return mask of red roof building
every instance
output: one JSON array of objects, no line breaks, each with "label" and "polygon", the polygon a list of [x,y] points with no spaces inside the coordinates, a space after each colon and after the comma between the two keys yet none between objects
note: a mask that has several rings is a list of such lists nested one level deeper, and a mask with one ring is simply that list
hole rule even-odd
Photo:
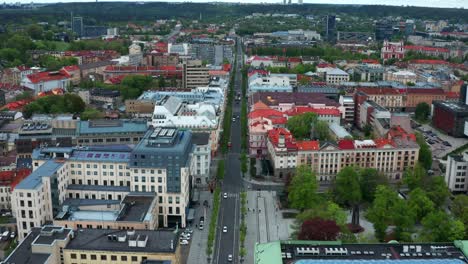
[{"label": "red roof building", "polygon": [[31,169],[16,169],[18,170],[6,171],[0,171],[0,186],[10,186],[11,188],[11,192],[15,187],[15,186],[25,178],[30,175],[31,171]]},{"label": "red roof building", "polygon": [[441,56],[445,59],[446,59],[450,56],[450,52],[449,49],[440,47],[420,46],[410,45],[404,46],[405,52],[411,51],[424,54],[430,56],[434,56],[436,57]]}]

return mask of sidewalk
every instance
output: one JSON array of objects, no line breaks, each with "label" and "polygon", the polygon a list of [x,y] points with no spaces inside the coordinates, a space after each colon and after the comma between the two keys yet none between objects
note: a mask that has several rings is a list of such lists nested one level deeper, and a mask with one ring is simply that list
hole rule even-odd
[{"label": "sidewalk", "polygon": [[[208,233],[211,215],[212,198],[212,194],[208,191],[200,191],[200,201],[201,205],[196,208],[194,222],[191,228],[194,230],[192,238],[190,245],[190,250],[187,262],[187,264],[196,264],[207,263],[206,249],[207,245]],[[204,215],[204,206],[202,205],[204,200],[207,200],[211,208],[207,208],[204,223],[204,229],[200,230],[194,226],[198,225],[200,217]]]}]

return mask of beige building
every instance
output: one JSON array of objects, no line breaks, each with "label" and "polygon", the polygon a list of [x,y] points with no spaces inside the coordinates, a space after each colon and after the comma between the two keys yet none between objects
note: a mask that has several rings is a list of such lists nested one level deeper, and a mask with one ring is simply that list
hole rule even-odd
[{"label": "beige building", "polygon": [[194,89],[198,87],[204,87],[208,86],[209,82],[209,68],[203,65],[201,60],[190,60],[183,64],[183,83],[185,89]]},{"label": "beige building", "polygon": [[115,263],[127,264],[144,263],[151,263],[151,261],[159,261],[177,264],[181,264],[180,248],[178,238],[178,233],[172,230],[157,231],[153,230],[127,230],[105,229],[81,229],[77,231],[59,226],[52,226],[48,225],[41,228],[33,228],[26,237],[2,263],[17,264],[93,264],[98,263],[102,264]]},{"label": "beige building", "polygon": [[[31,228],[41,226],[49,221],[71,219],[55,216],[73,212],[70,207],[76,205],[72,201],[79,201],[78,208],[99,212],[90,212],[82,216],[75,212],[76,219],[84,222],[69,223],[74,227],[82,226],[97,227],[92,221],[105,216],[108,221],[117,221],[121,219],[122,223],[110,226],[130,228],[143,227],[150,229],[156,227],[169,227],[177,225],[185,227],[189,202],[190,170],[193,166],[192,161],[193,150],[192,134],[188,131],[181,131],[171,128],[159,128],[155,130],[150,130],[135,148],[84,147],[72,148],[64,148],[56,147],[35,149],[33,153],[33,172],[13,190],[13,213],[17,219],[19,239],[23,239]],[[129,203],[125,202],[130,192],[135,193],[151,193],[157,196],[157,200],[147,209],[146,214],[149,218],[137,221],[131,217],[133,224],[124,223],[126,218],[111,215],[120,210],[115,208],[119,203],[122,209]],[[107,210],[101,206],[107,206]]]},{"label": "beige building", "polygon": [[286,180],[288,176],[292,174],[297,166],[305,164],[311,167],[320,182],[328,182],[332,181],[338,172],[345,167],[352,166],[356,166],[370,168],[375,168],[386,175],[392,181],[400,181],[405,170],[409,167],[414,167],[418,159],[419,151],[419,147],[415,140],[414,135],[400,135],[390,131],[387,138],[372,140],[340,140],[337,144],[329,143],[321,144],[317,141],[296,141],[288,130],[281,128],[269,130],[267,147],[269,159],[271,160],[274,170],[274,177],[279,180]]}]

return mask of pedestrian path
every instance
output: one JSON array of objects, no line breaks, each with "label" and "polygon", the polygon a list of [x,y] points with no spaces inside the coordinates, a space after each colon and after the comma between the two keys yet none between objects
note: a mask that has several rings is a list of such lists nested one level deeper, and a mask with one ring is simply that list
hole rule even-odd
[{"label": "pedestrian path", "polygon": [[[211,216],[212,204],[212,194],[208,191],[200,191],[200,201],[205,201],[206,199],[211,207],[206,209],[202,204],[196,208],[194,222],[192,228],[194,230],[191,243],[190,244],[190,249],[187,264],[196,264],[207,263],[207,259],[206,252],[208,233]],[[201,216],[204,216],[204,230],[199,230],[198,228],[199,220]]]}]

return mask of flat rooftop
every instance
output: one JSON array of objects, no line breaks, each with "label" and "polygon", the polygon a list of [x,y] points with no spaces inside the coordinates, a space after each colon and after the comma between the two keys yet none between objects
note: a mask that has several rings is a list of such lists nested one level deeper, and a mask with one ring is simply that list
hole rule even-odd
[{"label": "flat rooftop", "polygon": [[84,135],[88,134],[95,135],[99,134],[120,133],[145,133],[147,130],[147,123],[142,121],[120,120],[94,120],[90,121],[79,121],[77,129],[79,135]]},{"label": "flat rooftop", "polygon": [[360,263],[364,264],[369,263],[383,264],[390,263],[421,264],[427,263],[440,264],[445,263],[450,264],[467,263],[468,259],[465,254],[468,241],[456,241],[453,243],[431,243],[409,244],[390,243],[386,244],[343,244],[339,241],[277,241],[269,243],[257,244],[255,248],[255,264],[273,264],[298,263],[303,264],[330,263]]},{"label": "flat rooftop", "polygon": [[[95,251],[130,252],[173,253],[176,251],[178,243],[178,235],[173,230],[135,230],[135,234],[131,236],[127,234],[127,230],[87,229],[81,229],[75,234],[75,238],[69,242],[65,249],[70,249]],[[147,239],[146,245],[143,247],[133,247],[129,246],[129,242],[130,237],[139,237],[139,241],[143,239]],[[118,237],[125,237],[125,242],[114,241],[109,239],[108,235],[114,235]]]},{"label": "flat rooftop", "polygon": [[51,254],[44,254],[32,253],[32,247],[35,245],[51,245],[57,240],[63,240],[74,231],[70,229],[61,227],[53,226],[45,226],[42,228],[32,228],[29,234],[14,250],[2,263],[7,264],[39,264],[46,263]]}]

